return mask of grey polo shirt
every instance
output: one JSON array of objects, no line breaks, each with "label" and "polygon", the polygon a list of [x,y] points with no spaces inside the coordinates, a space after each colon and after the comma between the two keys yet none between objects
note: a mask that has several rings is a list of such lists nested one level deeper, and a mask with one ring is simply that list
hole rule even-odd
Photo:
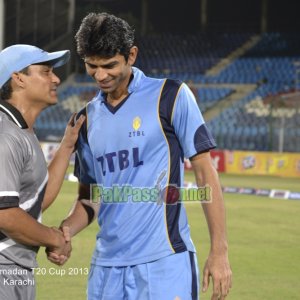
[{"label": "grey polo shirt", "polygon": [[[41,207],[47,183],[48,175],[47,167],[44,156],[39,143],[34,133],[30,132],[27,125],[20,112],[14,107],[7,102],[0,100],[0,209],[9,209],[13,207],[20,207],[39,222],[41,221]],[[20,244],[11,239],[0,231],[0,264],[10,264],[15,263],[28,268],[37,267],[36,258],[38,247],[32,247]],[[18,222],[18,220],[13,221]]]}]

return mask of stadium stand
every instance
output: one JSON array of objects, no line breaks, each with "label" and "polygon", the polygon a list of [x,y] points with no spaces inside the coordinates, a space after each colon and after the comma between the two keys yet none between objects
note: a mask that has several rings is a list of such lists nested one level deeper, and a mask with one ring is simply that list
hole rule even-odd
[{"label": "stadium stand", "polygon": [[198,81],[203,79],[205,71],[209,69],[216,64],[223,58],[230,54],[234,50],[239,47],[249,39],[251,35],[248,33],[222,33],[208,34],[203,33],[191,35],[170,35],[148,36],[141,39],[137,42],[140,49],[140,53],[136,65],[142,69],[149,75],[160,77],[180,78],[182,80],[189,80]]},{"label": "stadium stand", "polygon": [[196,98],[199,106],[202,112],[205,113],[208,109],[213,107],[216,103],[225,98],[229,95],[235,91],[231,88],[210,88],[206,87],[208,88],[198,88],[197,90],[197,94]]},{"label": "stadium stand", "polygon": [[[220,83],[228,82],[240,84],[251,83],[257,83],[257,89],[243,98],[233,107],[228,108],[212,121],[209,124],[217,138],[219,147],[225,149],[256,150],[271,150],[293,152],[300,152],[299,120],[300,116],[300,95],[295,88],[297,88],[297,70],[295,70],[295,62],[300,60],[299,52],[300,48],[300,44],[297,34],[291,34],[269,33],[263,35],[258,43],[244,55],[230,64],[226,69],[216,76],[211,76],[207,78],[207,82]],[[261,103],[253,110],[249,110],[249,104]],[[296,101],[288,105],[288,98],[294,98]],[[263,99],[271,98],[271,103],[264,103]],[[282,136],[285,139],[280,139],[280,131]]]}]

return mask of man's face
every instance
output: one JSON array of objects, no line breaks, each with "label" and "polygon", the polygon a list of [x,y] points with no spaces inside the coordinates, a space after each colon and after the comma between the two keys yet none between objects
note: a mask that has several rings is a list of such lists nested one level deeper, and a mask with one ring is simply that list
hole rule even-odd
[{"label": "man's face", "polygon": [[43,103],[46,107],[57,103],[57,88],[61,80],[53,73],[53,67],[48,65],[32,65],[28,67],[28,72],[27,76],[23,77],[26,84],[26,92],[29,99],[37,103]]},{"label": "man's face", "polygon": [[135,60],[136,56],[136,49],[132,49],[127,62],[122,55],[118,54],[111,58],[104,58],[96,56],[85,57],[85,64],[87,72],[90,76],[94,78],[97,83],[99,88],[104,92],[108,94],[112,94],[121,90],[125,88],[128,83],[130,77],[131,71],[131,67]]}]

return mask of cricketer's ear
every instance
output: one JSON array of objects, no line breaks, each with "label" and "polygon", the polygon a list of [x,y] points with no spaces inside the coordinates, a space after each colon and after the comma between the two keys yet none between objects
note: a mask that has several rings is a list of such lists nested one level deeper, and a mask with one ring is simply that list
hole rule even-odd
[{"label": "cricketer's ear", "polygon": [[131,47],[129,54],[128,60],[128,64],[131,66],[135,63],[137,56],[138,52],[138,48],[136,46],[132,46],[134,47]]},{"label": "cricketer's ear", "polygon": [[14,87],[19,87],[24,88],[25,84],[23,76],[27,76],[24,73],[20,72],[14,72],[11,77],[11,83],[14,90]]}]

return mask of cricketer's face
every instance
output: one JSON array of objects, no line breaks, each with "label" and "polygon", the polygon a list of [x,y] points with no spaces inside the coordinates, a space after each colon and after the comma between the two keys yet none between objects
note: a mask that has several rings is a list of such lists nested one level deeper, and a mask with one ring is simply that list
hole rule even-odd
[{"label": "cricketer's face", "polygon": [[57,88],[61,80],[53,73],[53,67],[48,65],[31,65],[28,69],[28,74],[24,78],[26,82],[26,93],[28,97],[31,101],[33,105],[37,104],[44,108],[50,105],[57,104]]},{"label": "cricketer's face", "polygon": [[85,57],[85,64],[87,72],[97,83],[100,89],[104,92],[108,94],[118,94],[122,91],[126,89],[131,73],[131,67],[135,61],[137,53],[137,48],[132,46],[127,63],[123,55],[117,54],[111,58],[104,58],[97,56],[93,56]]}]

